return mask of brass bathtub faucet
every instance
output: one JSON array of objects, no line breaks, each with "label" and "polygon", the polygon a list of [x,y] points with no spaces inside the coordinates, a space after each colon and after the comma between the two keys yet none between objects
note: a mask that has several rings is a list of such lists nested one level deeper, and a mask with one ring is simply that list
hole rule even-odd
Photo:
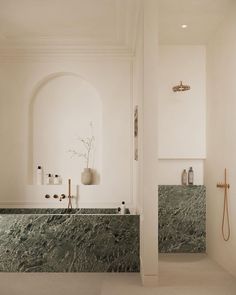
[{"label": "brass bathtub faucet", "polygon": [[[71,199],[74,197],[71,194],[71,179],[68,179],[68,209],[72,209],[72,203]],[[53,197],[55,199],[59,199],[59,201],[61,201],[66,198],[66,195],[65,194],[61,194],[60,198],[57,194],[54,194]],[[51,198],[52,197],[48,194],[46,194],[45,197],[47,199]]]}]

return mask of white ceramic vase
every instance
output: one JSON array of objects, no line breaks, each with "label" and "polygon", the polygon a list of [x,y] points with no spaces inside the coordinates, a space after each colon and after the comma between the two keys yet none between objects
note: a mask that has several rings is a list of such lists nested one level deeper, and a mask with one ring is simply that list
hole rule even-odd
[{"label": "white ceramic vase", "polygon": [[81,180],[82,184],[87,185],[91,185],[93,180],[93,178],[92,169],[90,168],[84,168],[84,170],[81,175]]}]

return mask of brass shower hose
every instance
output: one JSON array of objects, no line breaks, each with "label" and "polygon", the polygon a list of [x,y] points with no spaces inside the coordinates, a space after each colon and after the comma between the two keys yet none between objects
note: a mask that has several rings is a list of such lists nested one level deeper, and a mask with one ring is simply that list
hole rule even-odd
[{"label": "brass shower hose", "polygon": [[[224,205],[223,210],[222,227],[222,234],[223,238],[225,241],[229,241],[231,233],[230,226],[229,214],[228,201],[228,190],[230,187],[229,183],[228,185],[227,182],[227,172],[225,167],[224,174],[224,181],[223,185],[222,183],[217,184],[217,187],[224,188]],[[225,231],[225,223],[228,223],[226,224],[227,230],[227,234]]]}]

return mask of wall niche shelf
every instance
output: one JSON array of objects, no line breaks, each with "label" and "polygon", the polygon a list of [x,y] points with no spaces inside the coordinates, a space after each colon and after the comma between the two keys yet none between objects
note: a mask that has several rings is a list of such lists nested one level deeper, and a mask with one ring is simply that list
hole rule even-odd
[{"label": "wall niche shelf", "polygon": [[66,185],[66,180],[70,178],[74,182],[79,183],[81,175],[85,165],[85,158],[78,155],[87,153],[81,139],[94,138],[94,147],[90,152],[89,165],[92,165],[96,171],[101,171],[102,133],[103,111],[102,101],[99,92],[92,84],[75,73],[65,72],[57,72],[44,77],[38,83],[32,93],[29,108],[28,124],[29,128],[28,132],[29,136],[28,149],[28,184],[33,185],[36,171],[38,165],[42,166],[45,174],[51,173],[61,175]]}]

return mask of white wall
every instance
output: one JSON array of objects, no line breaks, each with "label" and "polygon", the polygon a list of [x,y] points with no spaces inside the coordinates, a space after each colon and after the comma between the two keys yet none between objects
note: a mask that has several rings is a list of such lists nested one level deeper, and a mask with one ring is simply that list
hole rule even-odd
[{"label": "white wall", "polygon": [[[192,165],[195,172],[195,184],[203,184],[204,159],[206,155],[206,73],[205,46],[175,45],[160,45],[159,55],[160,81],[158,88],[158,99],[159,103],[158,110],[158,141],[159,169],[159,184],[180,184],[182,169],[187,169]],[[178,84],[182,80],[184,84],[190,85],[191,89],[185,92],[173,92],[172,87]]]},{"label": "white wall", "polygon": [[[29,135],[28,125],[29,121],[29,106],[36,89],[45,78],[56,73],[72,73],[81,77],[95,89],[102,105],[102,156],[100,155],[101,164],[98,168],[101,175],[101,184],[94,186],[80,186],[80,206],[100,207],[105,206],[118,206],[123,199],[129,206],[133,206],[132,185],[132,177],[131,146],[132,138],[131,127],[132,81],[131,60],[126,58],[86,57],[81,58],[61,58],[50,60],[50,58],[43,59],[39,57],[22,60],[6,60],[0,64],[0,73],[1,77],[0,86],[1,90],[0,111],[1,158],[0,173],[1,184],[0,191],[0,206],[7,206],[62,206],[66,206],[54,200],[50,201],[44,199],[44,194],[57,192],[59,188],[49,187],[31,187],[28,175],[29,157],[28,145]],[[60,81],[60,93],[56,93],[54,85],[54,91],[44,88],[35,100],[38,104],[43,98],[46,107],[46,101],[51,99],[56,104],[56,99],[53,94],[60,96],[63,91],[65,96],[68,90],[68,102],[73,95],[79,92],[75,88],[79,83]],[[84,164],[77,159],[73,159],[78,165],[77,182],[74,167],[73,170],[73,194],[77,193],[75,185],[80,183],[80,170]],[[61,135],[61,140],[68,139],[65,128]],[[64,119],[70,120],[70,114],[65,110]],[[49,112],[41,110],[41,116],[50,116]],[[66,173],[62,176],[66,179],[70,174],[67,166]],[[67,192],[66,184],[59,189],[63,192]],[[59,167],[48,167],[48,169],[60,170]],[[73,143],[68,142],[67,146],[68,150]],[[49,125],[50,119],[46,117],[45,120]],[[44,132],[49,136],[48,130]]]},{"label": "white wall", "polygon": [[[235,113],[236,109],[236,89],[235,85],[236,69],[236,5],[234,4],[230,14],[210,41],[207,50],[207,78],[208,98],[207,115],[208,119],[207,126],[207,149],[206,172],[207,198],[207,251],[209,255],[226,269],[236,276],[236,257],[235,253],[236,245],[236,181],[236,152],[236,117]],[[221,226],[223,207],[223,190],[216,188],[216,183],[224,180],[223,176],[224,168],[228,168],[230,188],[229,193],[229,202],[231,225],[231,238],[229,242],[224,242],[221,235]]]}]

